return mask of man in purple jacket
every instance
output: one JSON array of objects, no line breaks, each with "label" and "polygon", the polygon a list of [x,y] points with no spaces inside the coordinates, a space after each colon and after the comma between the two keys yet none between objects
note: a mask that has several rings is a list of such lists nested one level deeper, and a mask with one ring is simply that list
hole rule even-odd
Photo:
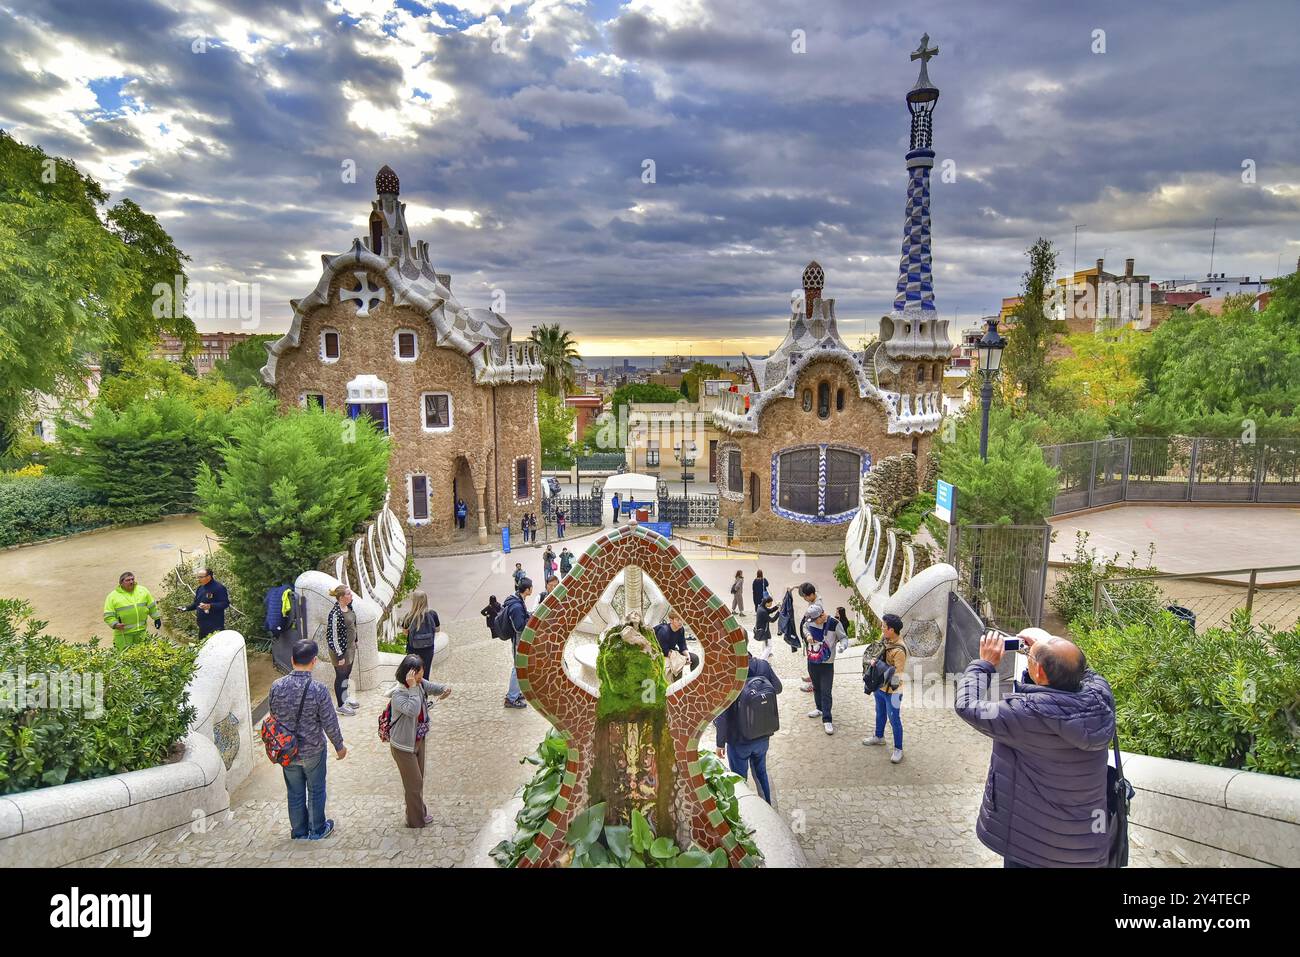
[{"label": "man in purple jacket", "polygon": [[1108,855],[1106,781],[1107,749],[1115,733],[1115,706],[1111,688],[1104,678],[1088,669],[1084,653],[1070,641],[1030,628],[1019,635],[1030,664],[1011,695],[998,701],[996,669],[1004,652],[1003,635],[990,631],[980,641],[980,659],[971,663],[957,684],[956,713],[978,731],[993,739],[992,756],[976,833],[983,844],[1003,857],[1005,867],[1103,867]]}]

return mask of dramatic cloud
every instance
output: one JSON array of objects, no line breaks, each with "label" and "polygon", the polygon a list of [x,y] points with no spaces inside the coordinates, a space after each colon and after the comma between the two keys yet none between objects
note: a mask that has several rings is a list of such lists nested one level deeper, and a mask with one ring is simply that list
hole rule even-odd
[{"label": "dramatic cloud", "polygon": [[856,0],[592,0],[516,2],[121,0],[0,3],[0,124],[18,139],[71,159],[110,189],[156,213],[191,257],[193,280],[261,283],[265,330],[285,328],[290,300],[315,285],[321,252],[340,253],[365,229],[375,169],[387,162],[399,172],[409,221],[467,305],[485,305],[502,288],[516,329],[560,320],[594,353],[675,351],[696,339],[696,354],[763,349],[784,331],[790,291],[808,259],[819,259],[849,336],[871,329],[892,303],[902,231],[908,118],[902,97],[917,75],[908,55],[924,31],[942,51],[929,70],[943,93],[935,113],[935,148],[955,176],[933,181],[936,295],[941,312],[965,325],[1017,291],[1024,251],[1040,234],[1057,242],[1067,271],[1079,222],[1078,262],[1137,260],[1137,270],[1161,279],[1204,274],[1216,217],[1215,271],[1266,277],[1293,269],[1300,250],[1300,140],[1292,104],[1300,63],[1290,50],[1298,19],[1291,0],[1257,3],[1247,16],[1208,0],[1174,10],[1127,3],[1048,8],[1036,3],[979,4],[950,0],[881,12]]}]

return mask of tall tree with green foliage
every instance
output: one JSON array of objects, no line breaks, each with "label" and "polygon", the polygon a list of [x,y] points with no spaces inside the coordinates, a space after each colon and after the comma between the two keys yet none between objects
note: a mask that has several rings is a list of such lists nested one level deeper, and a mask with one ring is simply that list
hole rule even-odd
[{"label": "tall tree with green foliage", "polygon": [[939,476],[958,489],[957,518],[961,524],[1043,524],[1050,514],[1058,483],[1056,471],[1045,462],[1036,438],[1043,421],[1034,415],[1015,416],[1006,406],[996,402],[990,413],[988,455],[987,463],[979,455],[980,410],[975,406],[959,417],[953,441],[939,445]]},{"label": "tall tree with green foliage", "polygon": [[536,326],[528,341],[538,347],[540,361],[545,370],[541,386],[542,390],[556,396],[563,397],[575,389],[576,376],[575,363],[581,359],[571,333],[556,324]]},{"label": "tall tree with green foliage", "polygon": [[280,337],[273,335],[256,335],[236,344],[230,349],[228,358],[217,360],[215,370],[216,374],[240,391],[249,388],[267,388],[261,377],[261,368],[267,364],[266,343],[275,341]]},{"label": "tall tree with green foliage", "polygon": [[160,283],[173,290],[179,276],[183,290],[185,257],[154,217],[126,198],[105,211],[109,194],[67,160],[48,156],[39,148],[22,145],[0,130],[0,369],[0,449],[6,446],[31,410],[34,392],[68,396],[83,392],[91,358],[105,352],[126,356],[146,355],[162,331],[193,341],[194,325],[185,315],[181,302],[155,316],[153,288]]},{"label": "tall tree with green foliage", "polygon": [[135,520],[194,509],[195,477],[200,467],[217,462],[217,447],[226,437],[226,412],[218,406],[197,404],[179,396],[163,395],[132,400],[119,411],[107,403],[98,403],[88,422],[64,421],[59,428],[60,449],[56,457],[56,471],[76,477],[82,485],[95,492],[106,505],[119,512],[122,520]]},{"label": "tall tree with green foliage", "polygon": [[540,390],[538,396],[538,419],[541,447],[544,460],[551,459],[567,458],[577,411],[565,403],[563,399]]},{"label": "tall tree with green foliage", "polygon": [[334,411],[299,408],[280,415],[273,397],[258,396],[232,413],[228,439],[220,447],[222,461],[218,467],[201,466],[196,484],[203,522],[221,537],[238,578],[257,595],[276,584],[287,583],[343,548],[357,527],[381,508],[387,486],[389,444],[365,416],[352,420]]},{"label": "tall tree with green foliage", "polygon": [[1040,408],[1049,397],[1050,372],[1048,366],[1048,354],[1056,334],[1055,322],[1050,316],[1049,298],[1056,266],[1057,253],[1049,240],[1040,237],[1027,251],[1029,266],[1022,278],[1022,301],[1010,316],[1010,328],[1001,366],[1001,379],[1005,396],[1031,409]]},{"label": "tall tree with green foliage", "polygon": [[240,400],[237,389],[224,379],[214,376],[200,377],[186,373],[182,364],[155,358],[137,358],[127,360],[116,374],[102,380],[95,404],[120,412],[135,403],[167,396],[186,400],[194,405],[228,411]]},{"label": "tall tree with green foliage", "polygon": [[1166,320],[1149,335],[1149,344],[1135,360],[1134,368],[1142,378],[1143,390],[1136,403],[1140,431],[1155,434],[1241,435],[1253,422],[1255,435],[1267,436],[1300,434],[1300,273],[1274,280],[1269,305],[1259,313],[1241,301],[1218,317],[1196,308]]}]

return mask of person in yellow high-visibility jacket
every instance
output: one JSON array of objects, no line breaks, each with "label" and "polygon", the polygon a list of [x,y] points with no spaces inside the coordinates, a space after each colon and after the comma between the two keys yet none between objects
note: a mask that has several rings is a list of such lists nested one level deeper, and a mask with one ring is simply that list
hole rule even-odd
[{"label": "person in yellow high-visibility jacket", "polygon": [[128,648],[145,640],[148,620],[153,618],[155,629],[161,629],[161,617],[157,603],[147,588],[137,584],[133,572],[124,572],[119,578],[119,586],[107,596],[104,606],[104,620],[114,631],[114,646],[119,649]]}]

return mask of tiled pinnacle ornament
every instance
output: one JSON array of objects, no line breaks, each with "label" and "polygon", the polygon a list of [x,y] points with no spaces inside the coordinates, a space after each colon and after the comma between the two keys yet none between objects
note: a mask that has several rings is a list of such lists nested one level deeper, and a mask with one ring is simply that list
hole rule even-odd
[{"label": "tiled pinnacle ornament", "polygon": [[[724,848],[733,867],[756,865],[722,817],[701,773],[699,744],[702,734],[742,689],[748,665],[744,632],[667,538],[632,523],[603,534],[585,552],[562,584],[548,595],[521,634],[516,661],[521,685],[528,700],[568,739],[569,755],[561,793],[563,807],[553,809],[548,822],[556,825],[541,832],[518,866],[553,866],[562,862],[567,850],[565,835],[570,821],[595,799],[613,803],[621,814],[630,806],[648,811],[660,835],[672,836],[680,848],[695,844],[708,851]],[[564,647],[578,624],[596,603],[607,585],[624,569],[625,607],[632,610],[621,624],[605,633],[598,669],[644,669],[658,687],[642,709],[609,699],[604,702],[571,680],[563,664]],[[639,612],[642,573],[650,576],[692,629],[702,645],[702,667],[695,679],[665,695],[662,689],[662,655],[655,641],[645,639]]]}]

